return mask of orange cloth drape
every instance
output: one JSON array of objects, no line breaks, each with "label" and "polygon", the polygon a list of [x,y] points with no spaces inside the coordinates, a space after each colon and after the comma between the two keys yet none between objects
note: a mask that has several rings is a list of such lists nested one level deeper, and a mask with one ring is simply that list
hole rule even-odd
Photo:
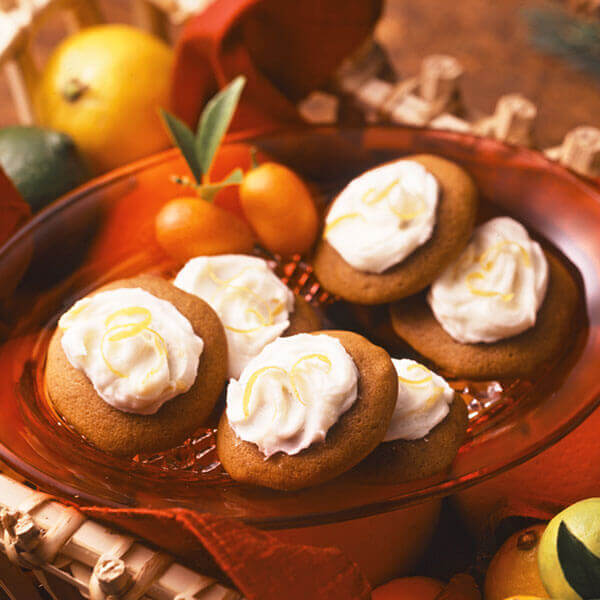
[{"label": "orange cloth drape", "polygon": [[244,74],[248,79],[242,102],[231,129],[264,129],[302,122],[293,103],[327,81],[337,66],[368,37],[381,13],[382,0],[218,0],[186,27],[177,45],[171,100],[172,109],[191,126],[195,125],[206,100],[238,74]]},{"label": "orange cloth drape", "polygon": [[248,600],[366,600],[370,598],[370,586],[357,566],[336,548],[324,548],[282,543],[267,533],[245,525],[233,519],[226,519],[182,509],[156,510],[132,509],[113,509],[92,507],[82,509],[89,517],[107,521],[136,534],[181,557],[189,564],[203,570],[215,566],[226,575]]}]

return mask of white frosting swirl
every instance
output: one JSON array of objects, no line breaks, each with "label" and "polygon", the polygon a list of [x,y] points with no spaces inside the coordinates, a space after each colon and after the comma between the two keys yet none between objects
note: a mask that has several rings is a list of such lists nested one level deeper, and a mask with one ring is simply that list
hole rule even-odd
[{"label": "white frosting swirl", "polygon": [[535,325],[537,313],[545,297],[548,280],[548,264],[541,246],[531,239],[523,226],[512,218],[500,217],[491,220],[477,228],[470,243],[457,260],[447,268],[432,285],[427,299],[435,317],[447,333],[461,343],[490,343],[516,335]]},{"label": "white frosting swirl", "polygon": [[220,318],[226,331],[229,353],[229,377],[239,377],[247,363],[268,344],[283,334],[290,324],[289,316],[293,312],[295,300],[292,292],[274,274],[263,259],[244,255],[222,255],[210,257],[200,257],[192,259],[185,265],[174,280],[174,285],[201,298],[211,305]]},{"label": "white frosting swirl", "polygon": [[260,354],[249,362],[239,380],[231,380],[228,388],[226,413],[230,424],[237,436],[242,440],[256,444],[261,452],[268,458],[279,451],[292,456],[314,443],[324,440],[328,431],[357,399],[358,371],[352,359],[338,339],[327,335],[298,334],[293,336],[278,339],[265,347]]},{"label": "white frosting swirl", "polygon": [[361,271],[379,273],[399,263],[431,237],[436,221],[436,212],[439,192],[437,180],[418,162],[407,160],[400,160],[368,171],[350,182],[335,200],[326,218],[324,236],[348,264]]},{"label": "white frosting swirl", "polygon": [[115,408],[125,412],[147,415],[156,413],[165,402],[189,389],[195,383],[199,361],[204,345],[203,340],[195,334],[190,322],[169,302],[158,298],[140,288],[123,288],[98,293],[79,301],[61,317],[58,324],[63,333],[61,343],[66,356],[72,366],[84,372],[101,398]]},{"label": "white frosting swirl", "polygon": [[398,394],[395,409],[387,432],[384,438],[384,443],[400,439],[407,440],[414,440],[423,438],[448,415],[450,406],[454,398],[455,392],[444,379],[416,361],[408,359],[391,359],[398,375]]}]

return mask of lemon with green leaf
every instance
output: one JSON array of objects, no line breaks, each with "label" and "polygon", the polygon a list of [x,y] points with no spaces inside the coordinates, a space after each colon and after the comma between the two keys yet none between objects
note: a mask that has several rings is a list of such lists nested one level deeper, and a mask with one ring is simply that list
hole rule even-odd
[{"label": "lemon with green leaf", "polygon": [[573,504],[554,517],[545,530],[538,548],[538,567],[543,584],[551,598],[563,600],[588,600],[600,598],[600,498],[591,498]]}]

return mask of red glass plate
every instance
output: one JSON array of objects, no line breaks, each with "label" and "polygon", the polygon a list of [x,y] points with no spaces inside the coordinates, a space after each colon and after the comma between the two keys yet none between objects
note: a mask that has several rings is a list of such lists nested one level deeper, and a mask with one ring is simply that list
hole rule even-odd
[{"label": "red glass plate", "polygon": [[[320,127],[271,134],[247,140],[277,160],[294,168],[313,184],[322,204],[351,178],[375,164],[412,153],[433,152],[461,163],[474,177],[482,194],[483,214],[509,214],[525,223],[543,242],[558,249],[581,285],[582,313],[573,323],[573,337],[560,362],[528,381],[492,382],[453,382],[468,398],[471,415],[470,436],[447,477],[401,485],[372,485],[346,477],[315,488],[286,494],[235,483],[221,470],[214,447],[214,431],[207,427],[180,447],[160,455],[124,459],[109,456],[88,444],[52,411],[45,399],[43,373],[45,348],[58,316],[77,298],[106,281],[148,270],[170,275],[178,266],[166,260],[153,240],[153,217],[160,204],[182,192],[169,177],[187,173],[178,152],[171,151],[149,158],[94,181],[47,208],[0,250],[0,458],[33,482],[54,493],[101,505],[158,507],[181,506],[240,518],[264,527],[280,528],[337,521],[386,511],[452,493],[514,467],[556,442],[584,419],[599,404],[600,386],[596,368],[600,360],[600,193],[593,187],[535,152],[460,134],[394,127],[351,129]],[[275,264],[292,286],[323,304],[331,300],[317,285],[308,264],[296,262]],[[364,329],[365,322],[336,302],[327,304],[327,316],[335,324]],[[386,340],[387,323],[376,311],[368,320],[376,336]]]}]

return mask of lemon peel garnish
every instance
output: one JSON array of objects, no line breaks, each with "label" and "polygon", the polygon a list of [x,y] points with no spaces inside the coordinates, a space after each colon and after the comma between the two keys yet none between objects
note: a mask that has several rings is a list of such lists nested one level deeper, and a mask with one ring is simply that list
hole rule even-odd
[{"label": "lemon peel garnish", "polygon": [[274,370],[287,376],[289,382],[293,391],[293,394],[301,404],[306,405],[306,403],[302,398],[297,386],[296,379],[296,370],[302,362],[313,359],[319,360],[327,365],[327,373],[331,370],[332,364],[328,357],[322,354],[315,354],[305,355],[296,361],[289,372],[284,368],[276,366],[265,366],[252,373],[247,382],[244,392],[242,405],[245,418],[249,418],[249,406],[251,394],[255,384],[259,377],[270,370]]},{"label": "lemon peel garnish", "polygon": [[401,184],[401,179],[395,179],[382,190],[377,192],[376,188],[370,188],[363,196],[361,201],[367,206],[371,206],[377,204],[383,200],[387,199],[389,208],[392,213],[399,217],[402,221],[411,220],[425,212],[426,208],[424,201],[421,197],[403,190],[403,201],[407,199],[418,199],[420,202],[420,206],[411,210],[403,210],[399,209],[392,204],[391,199],[389,195],[393,188]]},{"label": "lemon peel garnish", "polygon": [[510,240],[502,240],[492,246],[482,253],[482,255],[476,260],[487,272],[493,267],[494,261],[492,260],[488,261],[487,259],[488,255],[494,252],[500,253],[505,246],[516,246],[519,250],[524,262],[525,266],[531,267],[531,261],[530,256],[526,249],[520,243]]},{"label": "lemon peel garnish", "polygon": [[[238,334],[249,334],[274,324],[274,318],[283,311],[285,307],[282,302],[275,300],[276,303],[274,309],[270,306],[252,290],[245,286],[234,285],[232,282],[246,272],[254,268],[251,266],[246,266],[237,274],[227,279],[220,279],[208,265],[207,270],[209,276],[215,283],[221,287],[228,288],[232,291],[248,297],[255,305],[247,308],[245,314],[251,314],[255,316],[259,322],[259,326],[246,329],[238,328],[224,324],[225,329]],[[260,308],[261,304],[266,304],[268,315],[265,317]]]},{"label": "lemon peel garnish", "polygon": [[363,215],[357,212],[352,212],[354,213],[349,213],[338,217],[331,222],[326,225],[324,233],[326,236],[331,230],[342,222],[348,219],[358,218],[362,218],[364,219]]},{"label": "lemon peel garnish", "polygon": [[[390,192],[395,186],[400,184],[400,179],[395,179],[390,183],[382,190],[378,192],[376,188],[369,188],[363,195],[361,199],[362,203],[368,206],[371,206],[380,202],[388,197]],[[371,195],[374,199],[369,199]]]},{"label": "lemon peel garnish", "polygon": [[[410,210],[402,210],[393,205],[390,197],[390,193],[394,187],[401,184],[401,179],[395,179],[379,191],[375,188],[370,188],[361,196],[361,202],[366,206],[373,206],[384,200],[387,200],[388,207],[392,213],[398,217],[401,221],[407,221],[413,219],[426,211],[426,205],[423,199],[417,195],[408,193],[404,189],[403,199],[416,199],[420,201],[420,205]],[[362,218],[366,218],[359,212],[351,212],[336,218],[326,225],[324,232],[325,237],[335,227],[347,219]]]},{"label": "lemon peel garnish", "polygon": [[168,354],[165,341],[159,333],[152,329],[148,328],[148,330],[153,336],[153,342],[154,346],[159,358],[159,362],[157,366],[150,370],[143,378],[142,383],[145,383],[148,379],[159,371],[161,364],[161,359],[168,359]]},{"label": "lemon peel garnish", "polygon": [[257,380],[261,375],[270,370],[275,370],[284,373],[285,375],[289,375],[287,371],[281,367],[273,366],[266,366],[259,369],[253,373],[248,380],[244,391],[243,400],[243,410],[245,418],[249,418],[249,404],[252,391],[255,384]]},{"label": "lemon peel garnish", "polygon": [[425,377],[415,380],[410,380],[398,375],[398,379],[404,383],[411,385],[421,385],[425,383],[429,383],[432,379],[433,373],[428,369],[424,366],[420,364],[412,364],[407,367],[407,372],[415,369],[419,369],[425,373]]},{"label": "lemon peel garnish", "polygon": [[[116,311],[107,317],[105,321],[105,327],[109,328],[106,334],[109,334],[116,330],[122,329],[126,330],[119,333],[115,333],[107,340],[113,342],[133,337],[148,327],[152,320],[152,315],[150,310],[146,308],[138,306],[134,306],[121,309]],[[142,317],[140,321],[136,322],[119,325],[110,328],[110,324],[116,319],[122,316],[129,317],[139,316],[138,315]]]},{"label": "lemon peel garnish", "polygon": [[311,354],[300,358],[293,366],[289,374],[292,387],[297,398],[302,405],[306,403],[303,401],[296,384],[296,370],[302,362],[308,360],[315,359],[319,360],[327,365],[326,374],[331,370],[332,364],[328,357],[322,354]]},{"label": "lemon peel garnish", "polygon": [[74,318],[78,316],[85,310],[89,307],[90,301],[88,298],[81,300],[77,303],[78,305],[74,306],[66,313],[61,318],[59,322],[59,327],[62,331],[66,331],[69,327],[69,325],[61,325],[61,324]]},{"label": "lemon peel garnish", "polygon": [[244,267],[240,272],[229,278],[225,280],[220,278],[215,274],[209,264],[207,270],[209,276],[216,284],[221,286],[228,285],[235,279],[239,277],[247,271],[254,267],[248,266]]},{"label": "lemon peel garnish", "polygon": [[[432,382],[433,376],[433,372],[426,367],[420,364],[412,364],[407,367],[407,371],[411,370],[418,369],[426,373],[425,377],[417,380],[410,380],[398,375],[398,379],[404,383],[415,386]],[[421,412],[431,407],[439,398],[444,391],[443,387],[435,385],[432,393],[425,401],[422,407],[408,411],[404,416],[410,416]]]},{"label": "lemon peel garnish", "polygon": [[[484,251],[476,260],[485,273],[491,271],[495,263],[494,259],[488,259],[492,253],[500,254],[502,250],[508,246],[516,246],[526,267],[531,267],[531,259],[529,254],[522,245],[511,240],[502,240]],[[485,274],[477,270],[477,272],[469,273],[465,278],[466,284],[470,292],[475,295],[482,297],[495,297],[500,296],[504,302],[510,302],[515,296],[514,292],[502,292],[495,290],[483,290],[479,288],[474,284],[474,280],[485,280]]]},{"label": "lemon peel garnish", "polygon": [[[144,382],[160,369],[161,359],[168,359],[168,354],[165,341],[160,334],[153,329],[149,328],[152,320],[152,314],[150,310],[146,308],[138,306],[122,308],[114,312],[106,318],[105,323],[106,330],[101,339],[100,348],[101,355],[106,366],[111,372],[121,378],[125,378],[130,375],[118,371],[111,363],[104,350],[105,342],[117,342],[134,337],[143,332],[147,332],[151,335],[153,344],[159,358],[159,365],[148,371],[142,381]],[[111,323],[121,317],[135,317],[137,316],[141,317],[140,321],[128,322],[110,327]]]},{"label": "lemon peel garnish", "polygon": [[480,272],[474,272],[466,275],[466,284],[472,294],[482,297],[492,297],[501,296],[502,301],[509,302],[515,297],[513,292],[504,293],[494,290],[483,290],[479,289],[473,284],[473,280],[484,280],[485,276]]}]

